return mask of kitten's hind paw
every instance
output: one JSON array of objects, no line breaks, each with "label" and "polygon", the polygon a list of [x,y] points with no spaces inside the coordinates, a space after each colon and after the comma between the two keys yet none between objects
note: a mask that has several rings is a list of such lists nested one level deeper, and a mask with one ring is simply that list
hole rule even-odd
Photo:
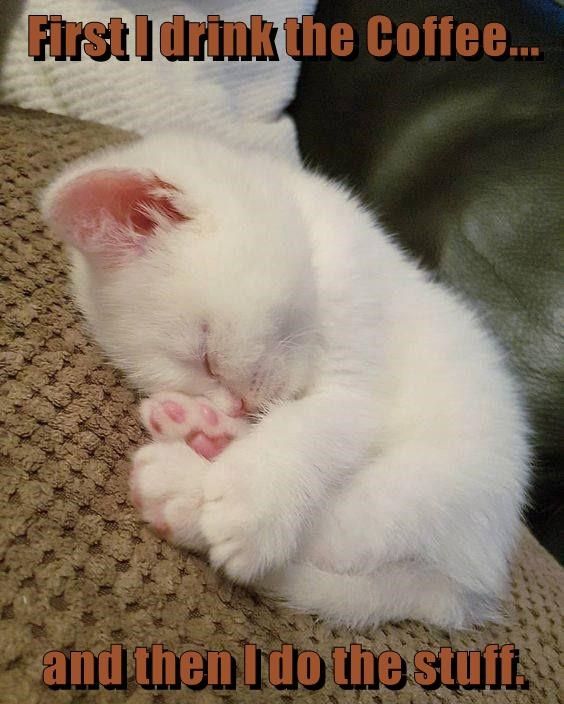
[{"label": "kitten's hind paw", "polygon": [[207,546],[199,528],[199,521],[203,499],[202,482],[207,463],[193,452],[182,442],[168,443],[152,443],[141,448],[133,455],[133,465],[129,479],[132,502],[139,512],[143,520],[148,523],[159,536],[174,543],[202,552]]},{"label": "kitten's hind paw", "polygon": [[162,392],[142,401],[140,407],[141,420],[154,439],[162,442],[182,440],[188,443],[196,453],[209,460],[213,459],[225,449],[232,439],[242,434],[247,422],[240,418],[233,418],[214,408],[208,400],[203,397],[192,397],[176,392]]}]

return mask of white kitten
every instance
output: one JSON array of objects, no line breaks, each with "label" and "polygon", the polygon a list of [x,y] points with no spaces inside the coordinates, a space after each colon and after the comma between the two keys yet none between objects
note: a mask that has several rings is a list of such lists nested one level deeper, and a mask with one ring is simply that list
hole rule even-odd
[{"label": "white kitten", "polygon": [[[132,477],[133,495],[144,516],[176,543],[208,552],[211,562],[234,579],[274,593],[293,606],[351,626],[412,617],[447,627],[460,627],[492,617],[507,578],[508,559],[516,539],[529,468],[526,425],[518,396],[496,345],[461,301],[421,271],[391,243],[357,201],[341,186],[266,155],[245,153],[201,136],[162,135],[94,156],[67,170],[46,193],[42,210],[55,232],[72,247],[74,288],[93,334],[110,357],[145,394],[158,394],[143,403],[142,414],[156,441],[136,452]],[[255,415],[254,424],[240,417],[243,410]]]}]

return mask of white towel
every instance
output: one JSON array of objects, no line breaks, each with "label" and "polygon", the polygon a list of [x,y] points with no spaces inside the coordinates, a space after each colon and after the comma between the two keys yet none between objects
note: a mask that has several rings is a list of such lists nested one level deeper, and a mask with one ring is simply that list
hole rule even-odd
[{"label": "white towel", "polygon": [[[293,98],[300,64],[286,55],[283,25],[286,18],[312,14],[316,0],[178,0],[171,2],[142,0],[27,0],[25,11],[12,30],[0,76],[4,103],[91,120],[143,134],[162,128],[189,129],[191,125],[220,132],[229,138],[242,143],[270,149],[289,158],[299,159],[294,124],[284,111]],[[184,15],[187,20],[205,21],[208,14],[219,14],[223,20],[249,22],[250,14],[260,14],[278,28],[276,39],[279,61],[185,61],[169,62],[161,56],[159,49],[159,26],[164,21],[171,20],[174,14]],[[43,63],[28,57],[27,18],[30,14],[60,14],[65,20],[86,22],[95,20],[107,23],[111,17],[121,17],[130,29],[128,47],[131,57],[129,61],[119,61],[113,57],[104,62],[97,62],[82,54],[81,61],[56,61],[48,55]],[[153,21],[153,61],[142,61],[134,55],[134,15],[148,15]]]}]

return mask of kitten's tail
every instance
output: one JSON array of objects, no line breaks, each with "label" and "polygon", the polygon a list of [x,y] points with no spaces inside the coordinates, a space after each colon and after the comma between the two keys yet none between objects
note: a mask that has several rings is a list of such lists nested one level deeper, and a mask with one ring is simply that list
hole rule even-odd
[{"label": "kitten's tail", "polygon": [[413,619],[426,622],[439,627],[457,629],[466,628],[486,620],[496,620],[498,616],[498,601],[490,595],[478,594],[470,591],[429,565],[413,562],[383,564],[378,573],[368,575],[342,574],[328,572],[309,564],[292,563],[265,578],[261,585],[270,595],[280,598],[292,609],[315,614],[327,621],[354,627],[375,626],[385,621],[399,621],[405,619]]}]

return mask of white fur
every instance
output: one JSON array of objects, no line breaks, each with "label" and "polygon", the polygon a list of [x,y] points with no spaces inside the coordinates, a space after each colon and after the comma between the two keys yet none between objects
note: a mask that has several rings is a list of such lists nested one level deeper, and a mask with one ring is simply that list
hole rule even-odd
[{"label": "white fur", "polygon": [[[264,414],[213,462],[207,464],[183,442],[156,442],[138,452],[136,474],[148,501],[157,496],[176,542],[207,551],[213,564],[234,579],[281,596],[288,604],[351,626],[413,617],[447,627],[462,627],[492,617],[506,583],[508,562],[516,539],[529,470],[526,423],[519,398],[497,346],[465,303],[416,267],[342,186],[260,153],[244,153],[199,136],[162,135],[85,160],[65,173],[44,196],[44,212],[54,229],[53,205],[65,184],[94,168],[119,167],[151,171],[180,190],[179,205],[192,219],[168,232],[164,226],[153,236],[151,250],[118,268],[106,269],[74,249],[74,288],[94,335],[111,359],[147,394],[168,390],[207,397],[220,408],[227,409],[233,396],[243,397],[251,409]],[[202,321],[210,325],[205,342],[219,366],[221,380],[209,377],[201,365]]]}]

